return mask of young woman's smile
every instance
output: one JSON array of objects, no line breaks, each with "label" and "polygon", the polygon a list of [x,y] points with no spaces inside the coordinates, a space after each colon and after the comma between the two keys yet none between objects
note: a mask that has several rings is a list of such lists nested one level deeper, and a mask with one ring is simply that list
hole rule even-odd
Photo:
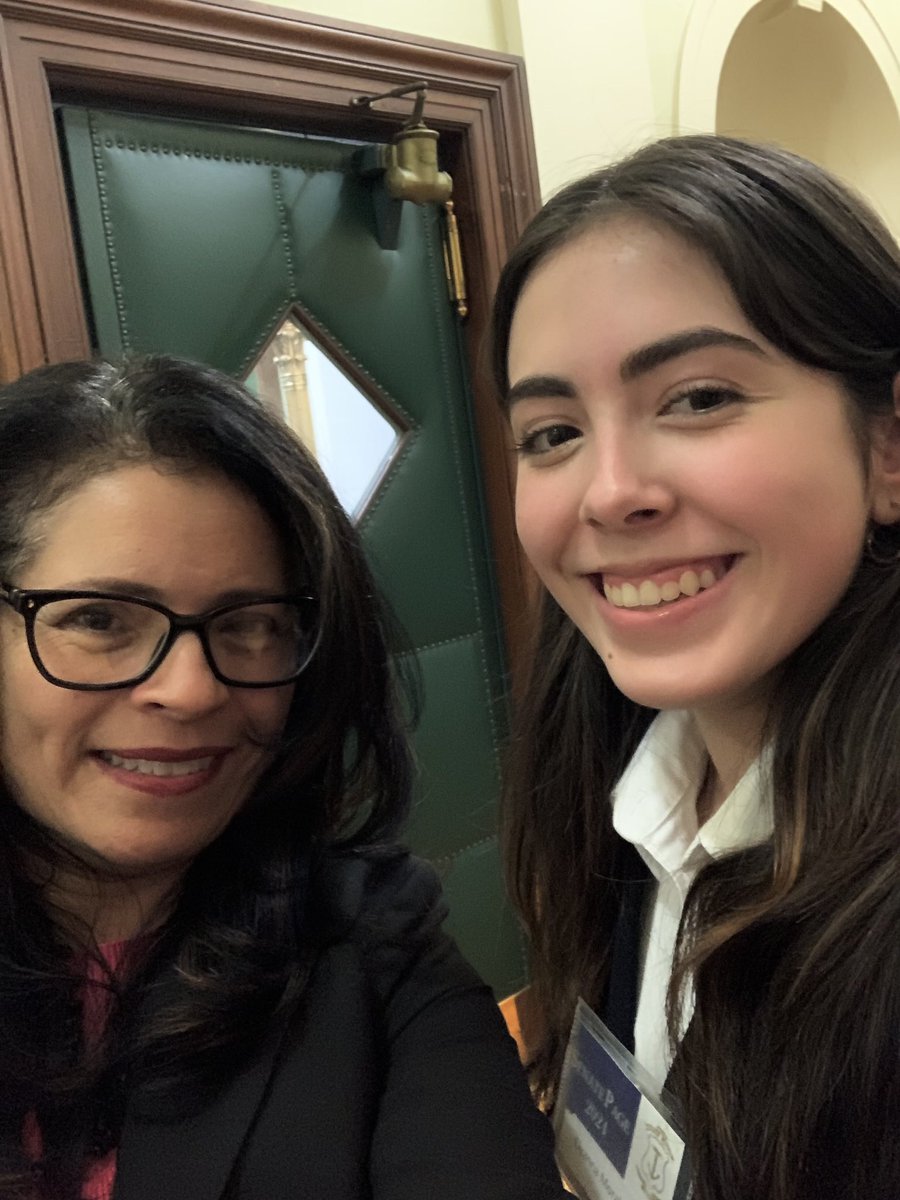
[{"label": "young woman's smile", "polygon": [[512,325],[509,352],[510,414],[518,455],[516,506],[520,538],[543,583],[604,659],[617,686],[636,702],[656,708],[739,706],[759,693],[760,683],[816,628],[846,588],[859,560],[870,506],[870,482],[843,392],[831,377],[784,357],[749,324],[724,281],[701,254],[669,233],[629,220],[589,230],[551,255],[535,270],[522,291]]},{"label": "young woman's smile", "polygon": [[[175,877],[226,826],[248,796],[284,726],[293,688],[232,689],[213,675],[196,632],[177,637],[159,666],[143,681],[118,691],[75,691],[54,685],[39,674],[27,647],[23,620],[4,605],[0,617],[0,742],[4,773],[19,804],[82,856],[111,865],[139,886],[142,878]],[[13,583],[20,588],[87,589],[155,600],[182,614],[203,613],[235,598],[284,594],[287,582],[276,532],[254,500],[225,479],[211,474],[165,474],[148,465],[125,467],[90,480],[41,518],[37,552]],[[82,622],[110,619],[100,606],[77,613]]]}]

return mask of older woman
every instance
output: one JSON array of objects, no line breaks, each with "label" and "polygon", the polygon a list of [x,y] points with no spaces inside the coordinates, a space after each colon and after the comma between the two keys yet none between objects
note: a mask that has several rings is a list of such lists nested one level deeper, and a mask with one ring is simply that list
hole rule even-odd
[{"label": "older woman", "polygon": [[231,380],[207,369],[168,358],[44,367],[0,393],[0,1195],[139,1200],[419,1199],[541,1200],[561,1195],[544,1120],[533,1108],[492,998],[440,929],[443,909],[434,874],[394,845],[409,793],[409,764],[381,616],[359,543],[317,467],[290,432]]}]

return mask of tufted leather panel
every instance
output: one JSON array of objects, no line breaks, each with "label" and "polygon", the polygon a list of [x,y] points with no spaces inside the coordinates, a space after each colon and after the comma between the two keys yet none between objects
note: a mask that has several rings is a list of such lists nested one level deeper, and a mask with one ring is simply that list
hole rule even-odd
[{"label": "tufted leather panel", "polygon": [[403,414],[409,428],[400,451],[360,523],[373,566],[422,663],[425,708],[415,743],[421,774],[410,836],[414,848],[437,864],[444,876],[451,907],[451,925],[466,953],[501,995],[519,987],[525,974],[521,938],[502,897],[495,831],[499,743],[505,718],[503,660],[464,362],[444,280],[439,215],[434,208],[404,205],[398,250],[384,250],[377,243],[369,184],[361,182],[351,166],[355,145],[263,131],[66,107],[60,111],[89,304],[99,351],[165,351],[203,360],[242,376],[295,303],[311,314],[347,361]]}]

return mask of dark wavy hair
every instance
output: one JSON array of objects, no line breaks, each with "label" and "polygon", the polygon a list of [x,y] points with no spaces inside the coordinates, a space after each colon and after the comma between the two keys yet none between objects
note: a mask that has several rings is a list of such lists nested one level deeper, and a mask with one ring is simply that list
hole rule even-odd
[{"label": "dark wavy hair", "polygon": [[[768,844],[715,861],[700,872],[686,902],[666,1008],[673,1047],[684,988],[691,979],[696,993],[693,1020],[677,1051],[671,1082],[683,1110],[698,1200],[813,1200],[900,1195],[900,829],[900,566],[882,566],[865,554],[847,592],[827,618],[781,667],[771,701],[765,738],[773,748],[774,835]],[[530,223],[501,276],[495,304],[492,351],[496,385],[505,394],[510,328],[522,287],[549,255],[587,230],[621,218],[644,220],[687,241],[720,271],[749,320],[764,337],[792,359],[835,376],[849,398],[860,447],[868,447],[873,418],[893,412],[893,390],[900,363],[900,253],[891,235],[863,200],[820,168],[784,150],[723,137],[700,135],[663,139],[564,188]],[[531,1066],[536,1092],[552,1105],[575,999],[580,994],[602,1009],[608,981],[612,935],[621,896],[625,846],[611,828],[611,792],[654,714],[619,694],[598,655],[550,596],[543,595],[531,667],[514,733],[503,815],[508,886],[531,937],[535,997],[542,1021]],[[897,525],[875,529],[883,557],[900,550]]]},{"label": "dark wavy hair", "polygon": [[[86,1158],[116,1144],[126,1103],[147,1109],[189,1107],[235,1069],[271,1028],[273,1020],[300,1003],[318,930],[324,928],[309,897],[308,879],[325,853],[389,852],[409,804],[411,769],[405,726],[415,707],[415,680],[397,680],[390,660],[398,635],[380,602],[356,532],[314,460],[288,428],[236,382],[213,369],[169,357],[142,357],[128,360],[68,363],[41,368],[0,390],[0,578],[10,581],[39,549],[43,517],[84,482],[125,465],[149,463],[168,471],[215,473],[243,489],[260,504],[281,540],[291,590],[312,594],[317,602],[320,633],[315,655],[296,685],[287,725],[270,764],[232,824],[191,864],[170,919],[146,938],[123,983],[106,976],[114,1002],[106,1036],[97,1048],[82,1044],[80,990],[85,978],[73,969],[73,939],[42,885],[60,864],[90,875],[98,866],[85,863],[17,805],[0,775],[0,1196],[34,1196],[35,1175],[21,1145],[25,1115],[36,1114],[44,1145],[37,1181],[42,1193],[60,1200],[79,1197]],[[78,960],[100,959],[86,929]]]}]

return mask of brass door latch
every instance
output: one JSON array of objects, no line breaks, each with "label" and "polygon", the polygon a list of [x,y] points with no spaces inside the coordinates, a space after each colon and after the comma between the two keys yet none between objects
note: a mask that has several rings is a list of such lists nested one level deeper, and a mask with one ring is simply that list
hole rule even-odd
[{"label": "brass door latch", "polygon": [[425,80],[417,80],[378,94],[356,96],[350,102],[354,108],[369,108],[375,101],[415,94],[414,110],[389,143],[364,147],[355,155],[355,166],[361,177],[379,181],[384,185],[374,190],[373,197],[378,241],[384,249],[398,248],[403,201],[410,201],[419,205],[438,203],[443,209],[444,263],[450,298],[460,319],[467,315],[467,299],[458,226],[451,195],[453,183],[450,175],[439,168],[437,150],[439,132],[426,126],[423,117],[428,85]]}]

